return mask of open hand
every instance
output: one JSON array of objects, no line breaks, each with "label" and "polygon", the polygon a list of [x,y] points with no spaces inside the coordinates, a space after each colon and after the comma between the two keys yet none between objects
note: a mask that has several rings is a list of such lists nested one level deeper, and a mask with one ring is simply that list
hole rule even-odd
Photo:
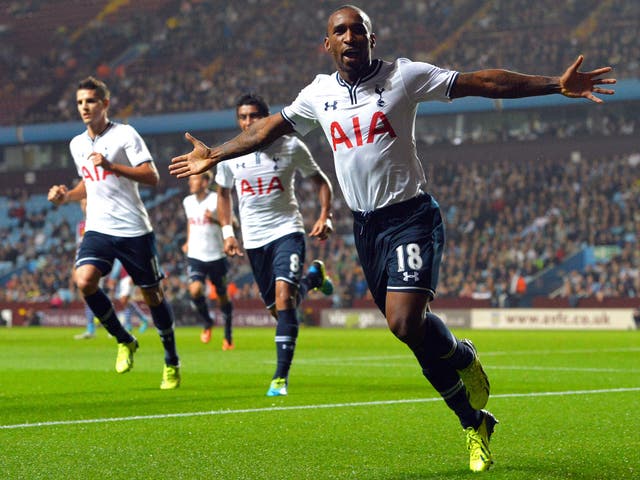
[{"label": "open hand", "polygon": [[560,78],[561,93],[567,97],[576,98],[584,97],[596,103],[603,103],[603,100],[595,96],[594,93],[606,95],[614,95],[614,90],[599,87],[596,85],[608,85],[617,83],[615,78],[598,78],[598,77],[611,71],[613,67],[604,67],[588,72],[577,72],[584,58],[581,54],[574,63],[565,72]]},{"label": "open hand", "polygon": [[193,144],[193,150],[189,153],[172,158],[169,168],[170,174],[179,178],[183,178],[202,173],[208,170],[214,166],[213,160],[209,157],[211,149],[202,142],[191,135],[187,132],[184,137]]}]

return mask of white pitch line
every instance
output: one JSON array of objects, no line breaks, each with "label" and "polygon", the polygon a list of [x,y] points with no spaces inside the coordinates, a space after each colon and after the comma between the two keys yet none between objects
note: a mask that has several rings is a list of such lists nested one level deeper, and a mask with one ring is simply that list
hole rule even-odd
[{"label": "white pitch line", "polygon": [[[600,349],[576,349],[554,350],[533,350],[511,351],[479,351],[480,358],[491,356],[515,356],[538,355],[561,354],[570,354],[568,355],[578,354],[619,353],[640,352],[640,347],[624,347],[622,348]],[[346,357],[345,360],[337,361],[329,359],[296,359],[296,363],[315,364],[339,364],[401,359],[402,360],[411,360],[415,363],[415,359],[411,353],[407,352],[406,354],[375,356],[368,356]]]},{"label": "white pitch line", "polygon": [[[631,374],[640,373],[640,370],[636,369],[603,368],[589,367],[568,367],[546,366],[507,365],[495,365],[483,362],[483,367],[488,370],[494,370],[498,369],[507,370],[528,370],[551,371],[595,372],[610,373],[627,373]],[[366,365],[368,367],[385,368],[396,367],[416,368],[416,363],[414,358],[406,358],[407,362],[393,362],[379,363],[368,361]],[[340,361],[322,360],[318,361],[308,360],[300,360],[296,363],[308,365],[337,365],[342,366],[361,365],[359,361]]]},{"label": "white pitch line", "polygon": [[507,366],[483,365],[485,369],[490,370],[502,369],[503,370],[525,370],[548,371],[559,371],[582,372],[614,373],[632,373],[630,374],[640,373],[640,370],[632,369],[595,368],[581,367],[561,367],[521,366]]},{"label": "white pitch line", "polygon": [[[73,425],[103,423],[123,422],[128,421],[161,419],[238,414],[271,412],[276,411],[312,410],[319,409],[343,408],[369,406],[378,406],[404,404],[427,403],[441,401],[439,397],[431,398],[405,399],[381,401],[359,402],[290,406],[256,408],[248,409],[206,411],[123,417],[87,419],[30,423],[7,425],[0,425],[0,430],[19,429],[65,425]],[[491,400],[503,398],[536,397],[580,395],[635,392],[640,391],[640,387],[623,388],[550,392],[511,393],[492,395]]]}]

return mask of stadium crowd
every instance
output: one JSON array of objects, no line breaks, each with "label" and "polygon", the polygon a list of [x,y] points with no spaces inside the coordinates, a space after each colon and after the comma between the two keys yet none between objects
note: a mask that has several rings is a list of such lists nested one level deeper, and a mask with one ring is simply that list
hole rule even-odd
[{"label": "stadium crowd", "polygon": [[[223,9],[213,0],[143,0],[132,4],[102,0],[82,1],[82,8],[66,8],[64,14],[41,1],[11,2],[0,13],[0,36],[24,41],[0,41],[0,125],[76,120],[72,104],[76,79],[91,73],[106,79],[115,95],[111,113],[116,117],[188,111],[229,109],[240,91],[257,90],[273,105],[284,104],[319,71],[331,71],[330,60],[321,43],[326,32],[308,27],[311,20],[323,19],[342,2],[291,2],[287,0],[244,0],[227,3]],[[561,73],[581,52],[588,52],[588,65],[613,65],[618,79],[640,77],[640,40],[636,32],[640,8],[639,2],[586,0],[582,2],[467,0],[448,2],[437,0],[393,2],[367,0],[366,7],[375,18],[385,18],[376,35],[383,40],[375,53],[382,58],[399,55],[467,71],[489,65],[521,71],[538,71],[542,64],[549,74]],[[47,34],[47,49],[33,47],[33,38],[40,38]],[[23,18],[34,19],[29,23],[19,23]],[[277,87],[287,83],[287,91]]]},{"label": "stadium crowd", "polygon": [[[325,31],[308,28],[344,2],[291,2],[287,0],[242,0],[227,3],[223,9],[213,0],[141,0],[132,4],[102,0],[73,1],[77,7],[58,11],[47,2],[32,0],[4,4],[0,9],[0,125],[77,120],[73,101],[76,80],[90,72],[107,80],[113,93],[111,108],[113,118],[185,111],[230,109],[239,92],[256,90],[275,106],[286,102],[319,71],[331,71],[331,60],[321,44]],[[446,218],[448,239],[439,288],[439,296],[485,298],[500,306],[513,304],[531,279],[585,245],[616,245],[620,250],[607,262],[566,274],[563,288],[549,294],[568,298],[632,296],[640,290],[638,247],[640,188],[633,173],[640,161],[636,152],[596,159],[518,159],[509,162],[470,158],[464,165],[425,156],[434,195],[450,203],[441,205]],[[471,70],[489,65],[523,71],[539,71],[542,64],[552,75],[563,71],[579,53],[588,52],[589,65],[613,65],[617,79],[640,77],[640,40],[636,32],[640,3],[621,0],[576,2],[476,0],[425,0],[394,2],[367,0],[366,9],[376,18],[384,18],[384,26],[373,28],[382,41],[375,54],[383,58],[400,55],[457,69]],[[10,222],[0,225],[0,275],[19,267],[0,291],[0,300],[42,300],[64,302],[77,297],[69,277],[75,251],[75,225],[53,213],[49,205],[34,207],[25,191],[19,189],[2,194]],[[605,107],[567,115],[529,112],[517,123],[487,116],[460,129],[457,118],[431,121],[427,128],[415,128],[421,145],[484,143],[636,134],[637,110]],[[333,304],[346,305],[369,294],[352,244],[351,220],[339,194],[335,196],[336,235],[324,243],[309,242],[307,258],[324,258],[337,285]],[[187,190],[168,196],[154,191],[163,201],[150,210],[167,279],[166,292],[171,299],[186,298],[186,263],[179,246],[184,242],[185,228],[180,203]],[[236,298],[259,298],[246,261],[232,259]],[[304,183],[298,194],[303,212],[317,207]],[[27,40],[49,35],[46,52]],[[287,91],[276,86],[287,83]]]},{"label": "stadium crowd", "polygon": [[[568,271],[562,288],[548,295],[569,298],[635,297],[640,290],[640,251],[637,247],[640,228],[640,181],[635,173],[640,164],[640,153],[630,153],[602,158],[587,159],[579,157],[564,159],[538,158],[505,160],[471,159],[463,164],[430,158],[427,169],[429,177],[434,179],[431,191],[437,198],[447,199],[447,204],[441,204],[447,228],[447,240],[438,293],[440,297],[464,297],[489,300],[496,306],[510,306],[526,292],[528,282],[546,269],[556,266],[587,245],[606,245],[614,249],[607,261],[589,266],[585,271]],[[5,285],[0,300],[22,300],[65,302],[77,297],[69,277],[75,251],[75,227],[64,220],[52,226],[48,219],[53,210],[27,211],[24,193],[17,190],[9,200],[14,211],[21,211],[21,234],[15,242],[2,241],[1,258],[14,265],[30,265],[11,276]],[[337,306],[348,306],[355,300],[367,297],[368,293],[352,240],[350,216],[338,194],[335,199],[336,233],[326,242],[308,241],[307,259],[323,258],[336,285],[333,303]],[[156,233],[163,267],[168,275],[166,294],[174,301],[186,300],[186,261],[180,247],[184,242],[186,227],[180,203],[186,192],[186,183],[184,189],[149,210]],[[232,258],[232,275],[234,299],[259,298],[248,264],[243,258]],[[297,192],[304,218],[313,219],[316,206],[310,185],[303,183]],[[8,239],[12,227],[0,228],[0,238]]]}]

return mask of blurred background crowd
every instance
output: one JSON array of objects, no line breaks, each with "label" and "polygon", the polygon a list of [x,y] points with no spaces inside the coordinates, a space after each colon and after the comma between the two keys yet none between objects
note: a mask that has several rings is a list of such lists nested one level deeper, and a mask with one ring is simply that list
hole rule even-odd
[{"label": "blurred background crowd", "polygon": [[[539,277],[553,270],[561,282],[541,295],[566,299],[575,306],[581,298],[635,298],[640,288],[638,236],[640,229],[640,149],[617,139],[634,139],[639,114],[636,106],[575,107],[505,115],[497,112],[419,119],[415,133],[434,196],[440,200],[446,222],[447,240],[438,293],[440,297],[482,299],[496,306],[517,306]],[[0,125],[11,126],[77,120],[74,99],[76,80],[91,73],[105,80],[113,93],[111,118],[233,108],[235,98],[245,91],[257,91],[273,105],[285,104],[319,72],[332,72],[331,60],[322,46],[327,15],[343,2],[300,2],[284,0],[241,0],[230,2],[203,0],[69,0],[61,10],[55,1],[23,0],[0,5]],[[394,2],[367,0],[359,4],[371,14],[378,40],[376,55],[382,58],[406,57],[466,71],[490,67],[553,75],[563,72],[581,52],[587,55],[585,69],[612,64],[618,79],[640,79],[640,3],[620,0],[568,2],[509,0],[410,0]],[[75,230],[81,214],[78,206],[55,210],[46,201],[46,192],[5,184],[0,199],[0,301],[48,301],[63,303],[78,298],[69,277],[76,246]],[[350,215],[342,200],[323,138],[305,138],[318,161],[334,181],[336,232],[328,242],[308,241],[307,261],[322,257],[337,286],[332,302],[337,306],[350,306],[369,296],[353,245]],[[188,191],[186,183],[165,177],[158,189],[142,189],[158,240],[163,268],[167,274],[166,291],[173,301],[186,301],[186,262],[180,248],[187,234],[181,203]],[[493,155],[507,144],[549,145],[603,139],[612,147],[596,153],[585,143],[584,152],[559,149],[554,155]],[[232,259],[233,296],[237,299],[259,299],[246,259]],[[309,228],[318,202],[311,186],[300,180],[297,194]],[[162,171],[171,156],[187,150],[179,134],[161,150],[153,151]],[[576,267],[566,261],[587,249],[598,249],[596,259]],[[475,146],[452,161],[443,151]],[[69,183],[77,174],[69,168]]]},{"label": "blurred background crowd", "polygon": [[[0,13],[0,125],[77,120],[73,104],[76,80],[90,73],[106,79],[115,96],[111,114],[123,116],[230,108],[239,91],[258,91],[273,104],[285,104],[319,72],[332,72],[331,60],[323,48],[327,16],[341,1],[243,0],[224,2],[217,0],[68,0],[64,2],[24,0],[3,2]],[[640,40],[637,34],[640,4],[626,0],[537,1],[515,0],[403,0],[399,1],[365,0],[359,4],[371,15],[378,40],[376,51],[381,58],[404,57],[466,71],[490,67],[552,75],[560,74],[581,52],[587,55],[587,66],[614,65],[617,78],[640,78]]]}]

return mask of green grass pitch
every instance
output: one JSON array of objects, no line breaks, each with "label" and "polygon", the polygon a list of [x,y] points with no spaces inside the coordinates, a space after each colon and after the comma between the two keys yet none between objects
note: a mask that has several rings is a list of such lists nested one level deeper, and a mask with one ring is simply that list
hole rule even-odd
[{"label": "green grass pitch", "polygon": [[287,397],[269,398],[264,396],[275,365],[274,329],[238,328],[235,333],[237,350],[222,352],[219,328],[210,345],[200,344],[197,328],[177,328],[177,341],[182,363],[182,387],[174,391],[161,391],[162,350],[158,336],[151,330],[139,336],[141,346],[132,371],[122,376],[114,373],[116,342],[100,328],[96,340],[73,341],[77,328],[29,328],[0,329],[0,476],[4,479],[363,479],[407,480],[472,478],[511,479],[640,479],[640,332],[455,331],[459,337],[472,337],[493,385],[488,407],[500,421],[491,442],[496,463],[488,473],[470,473],[464,435],[456,419],[423,377],[411,353],[386,330],[338,330],[307,327],[301,329]]}]

